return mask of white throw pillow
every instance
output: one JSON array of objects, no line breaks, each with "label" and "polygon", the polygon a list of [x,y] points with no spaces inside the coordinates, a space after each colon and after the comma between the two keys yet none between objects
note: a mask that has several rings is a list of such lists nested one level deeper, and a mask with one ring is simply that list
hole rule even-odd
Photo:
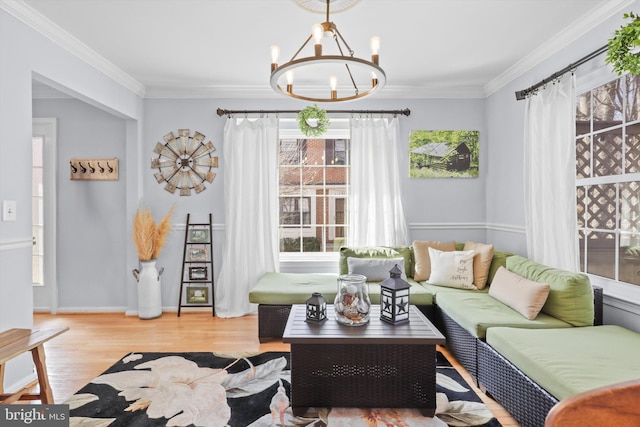
[{"label": "white throw pillow", "polygon": [[434,285],[444,286],[465,289],[477,289],[473,284],[473,259],[476,252],[472,250],[468,251],[442,251],[429,247],[429,251],[431,267],[431,272],[428,283]]},{"label": "white throw pillow", "polygon": [[349,274],[360,274],[366,276],[368,281],[382,281],[390,277],[390,271],[396,264],[402,272],[402,279],[407,281],[407,278],[404,270],[405,264],[405,259],[401,257],[399,258],[367,258],[347,257],[348,271]]},{"label": "white throw pillow", "polygon": [[550,290],[550,285],[546,283],[540,283],[529,280],[517,274],[512,272],[501,266],[497,271],[489,288],[489,295],[504,304],[517,311],[529,320],[534,320],[547,300]]}]

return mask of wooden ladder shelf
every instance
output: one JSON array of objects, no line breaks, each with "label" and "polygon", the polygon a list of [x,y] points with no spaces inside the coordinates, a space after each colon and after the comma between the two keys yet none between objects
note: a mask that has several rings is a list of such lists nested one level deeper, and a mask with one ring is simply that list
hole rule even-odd
[{"label": "wooden ladder shelf", "polygon": [[180,316],[182,307],[212,307],[212,316],[215,316],[213,253],[212,218],[212,213],[208,214],[208,223],[191,223],[191,215],[187,213],[180,290],[177,316]]}]

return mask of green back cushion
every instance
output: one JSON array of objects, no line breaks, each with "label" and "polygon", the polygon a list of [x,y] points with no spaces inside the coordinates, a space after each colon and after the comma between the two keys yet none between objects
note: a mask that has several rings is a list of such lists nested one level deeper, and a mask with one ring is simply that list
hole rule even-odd
[{"label": "green back cushion", "polygon": [[550,284],[550,293],[541,311],[575,326],[586,326],[593,325],[594,316],[593,290],[587,275],[580,273],[575,273],[564,270],[548,267],[520,256],[515,255],[506,258],[506,268],[511,271],[530,280]]},{"label": "green back cushion", "polygon": [[405,261],[405,265],[404,267],[407,277],[413,277],[411,260],[412,258],[411,251],[411,247],[407,246],[389,247],[376,246],[362,247],[351,247],[345,246],[340,248],[339,269],[339,274],[348,274],[348,266],[347,257],[365,258],[397,258],[402,257]]},{"label": "green back cushion", "polygon": [[500,250],[494,249],[493,259],[490,265],[488,276],[487,285],[490,285],[497,271],[501,266],[506,268],[507,258],[513,256],[513,253]]}]

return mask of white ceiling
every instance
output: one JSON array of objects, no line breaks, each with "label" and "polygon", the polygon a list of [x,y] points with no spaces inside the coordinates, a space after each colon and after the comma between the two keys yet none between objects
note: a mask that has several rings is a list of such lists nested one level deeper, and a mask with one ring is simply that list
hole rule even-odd
[{"label": "white ceiling", "polygon": [[[306,38],[313,23],[324,21],[324,15],[309,12],[290,0],[0,0],[0,5],[13,3],[14,14],[30,15],[30,24],[53,38],[147,97],[254,97],[275,96],[269,84],[271,44],[279,45],[284,59],[291,57]],[[381,37],[380,65],[386,70],[387,86],[375,96],[384,97],[485,97],[584,33],[602,20],[619,13],[630,4],[630,0],[360,0],[356,6],[330,16],[358,57],[369,57],[369,38],[374,34]],[[567,58],[568,63],[579,58]]]}]

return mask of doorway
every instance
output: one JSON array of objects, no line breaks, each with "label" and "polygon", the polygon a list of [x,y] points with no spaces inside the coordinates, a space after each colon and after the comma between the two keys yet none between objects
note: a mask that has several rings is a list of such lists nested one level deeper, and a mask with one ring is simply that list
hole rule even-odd
[{"label": "doorway", "polygon": [[56,182],[57,170],[56,166],[57,152],[57,120],[53,118],[33,118],[32,125],[32,225],[34,242],[32,259],[34,311],[49,311],[54,315],[57,311],[58,305],[56,271]]}]

